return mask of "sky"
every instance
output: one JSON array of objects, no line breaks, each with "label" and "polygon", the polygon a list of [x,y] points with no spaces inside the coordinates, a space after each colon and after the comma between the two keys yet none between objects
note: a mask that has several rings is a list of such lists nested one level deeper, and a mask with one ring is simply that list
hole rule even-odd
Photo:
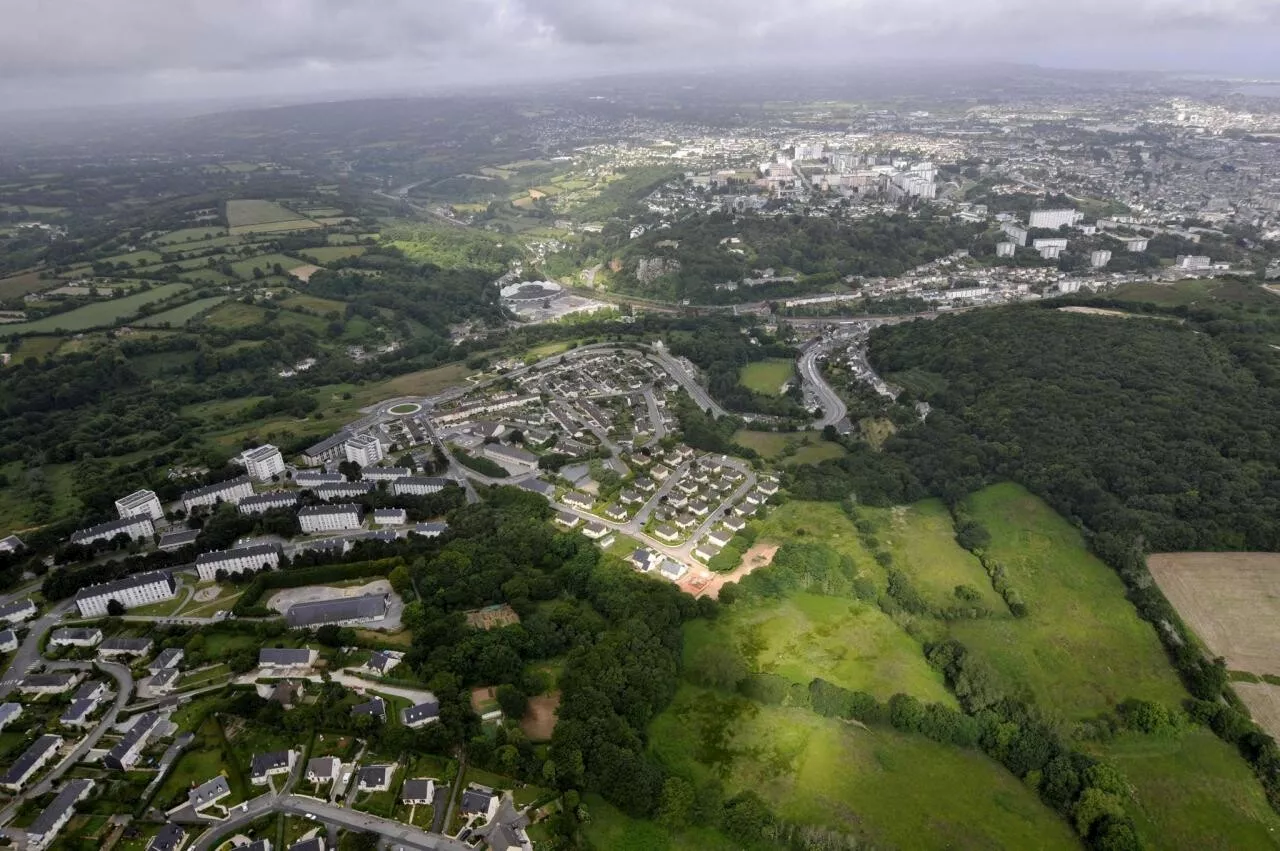
[{"label": "sky", "polygon": [[1280,78],[1280,0],[783,0],[0,0],[0,109],[222,98],[326,96],[361,93],[412,93],[473,82],[491,83],[686,68],[894,61],[1008,61],[1056,67],[1183,71]]}]

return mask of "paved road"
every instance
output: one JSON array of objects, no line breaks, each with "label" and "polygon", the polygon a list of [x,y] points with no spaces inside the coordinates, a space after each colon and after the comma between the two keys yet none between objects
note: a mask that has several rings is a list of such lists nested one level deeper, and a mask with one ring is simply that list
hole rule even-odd
[{"label": "paved road", "polygon": [[4,678],[0,683],[0,700],[11,694],[30,667],[42,661],[39,650],[41,641],[45,633],[60,622],[65,614],[73,608],[74,602],[69,600],[59,604],[28,624],[28,633],[12,659]]},{"label": "paved road", "polygon": [[[116,679],[117,693],[115,701],[99,723],[85,738],[40,781],[15,797],[0,814],[0,823],[6,823],[12,819],[25,800],[41,796],[51,791],[56,781],[81,760],[116,722],[120,713],[128,703],[133,691],[133,678],[129,668],[120,664],[99,661],[91,664]],[[91,667],[90,662],[48,662],[50,670],[83,670]]]},{"label": "paved road", "polygon": [[267,793],[236,807],[228,818],[210,828],[189,846],[189,851],[210,851],[226,837],[237,832],[259,817],[274,812],[303,817],[312,816],[316,821],[377,834],[394,844],[424,851],[475,851],[470,846],[455,839],[421,830],[410,825],[345,808],[334,806],[312,798],[296,795],[275,795]]},{"label": "paved road", "polygon": [[680,362],[664,350],[651,349],[655,358],[694,400],[704,411],[708,410],[716,417],[726,416],[728,412],[712,399],[707,391],[696,380]]},{"label": "paved road", "polygon": [[847,341],[838,341],[816,342],[805,349],[798,360],[798,370],[802,379],[815,395],[822,410],[822,416],[813,423],[814,430],[821,430],[830,425],[836,425],[847,417],[847,406],[821,374],[818,358],[827,353],[838,345],[847,345]]}]

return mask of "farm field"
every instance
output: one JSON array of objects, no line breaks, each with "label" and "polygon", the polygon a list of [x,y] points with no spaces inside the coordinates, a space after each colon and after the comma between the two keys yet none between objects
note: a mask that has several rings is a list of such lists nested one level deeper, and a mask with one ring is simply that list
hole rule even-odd
[{"label": "farm field", "polygon": [[265,234],[320,228],[321,224],[313,220],[304,218],[295,218],[289,220],[252,225],[247,225],[231,228],[230,233],[235,236],[250,234]]},{"label": "farm field", "polygon": [[257,268],[267,275],[272,274],[273,267],[278,263],[287,272],[291,269],[304,265],[303,261],[283,254],[264,254],[231,263],[231,268],[236,275],[246,279],[253,277],[253,270]]},{"label": "farm field", "polygon": [[965,585],[980,593],[982,606],[994,613],[1007,616],[1008,610],[1003,600],[991,587],[990,580],[978,559],[956,543],[954,526],[950,512],[940,500],[931,499],[909,506],[890,509],[862,508],[859,515],[875,524],[877,537],[894,557],[894,566],[903,571],[932,606],[945,607],[959,603],[954,592],[956,586]]},{"label": "farm field", "polygon": [[296,220],[303,217],[298,213],[289,209],[274,201],[266,200],[227,200],[226,205],[226,218],[233,232],[236,228]]},{"label": "farm field", "polygon": [[60,329],[67,331],[77,331],[113,325],[129,318],[145,305],[160,302],[188,291],[190,287],[185,284],[166,284],[156,286],[148,291],[86,305],[68,312],[28,322],[3,326],[6,333],[50,333]]},{"label": "farm field", "polygon": [[1131,696],[1173,706],[1187,697],[1151,627],[1140,619],[1125,597],[1123,584],[1112,570],[1088,552],[1078,531],[1039,499],[1017,485],[1004,482],[975,493],[968,500],[970,511],[991,533],[990,556],[1005,566],[1011,585],[1021,593],[1030,611],[1024,619],[960,621],[950,624],[950,633],[992,666],[1004,681],[1051,715],[1076,720],[1105,711]]},{"label": "farm field", "polygon": [[1247,708],[1253,720],[1274,738],[1280,738],[1280,686],[1266,682],[1238,682],[1232,683],[1232,688]]},{"label": "farm field", "polygon": [[342,313],[346,306],[345,302],[305,295],[292,295],[277,302],[282,308],[308,310],[322,315],[332,312]]},{"label": "farm field", "polygon": [[56,285],[59,282],[55,279],[41,278],[39,272],[33,271],[0,279],[0,299],[18,298],[32,292]]},{"label": "farm field", "polygon": [[179,246],[183,248],[194,247],[208,247],[213,239],[226,236],[227,230],[219,226],[201,227],[184,228],[172,231],[156,237],[153,241],[155,245],[170,246]]},{"label": "farm field", "polygon": [[362,255],[366,250],[364,246],[344,246],[337,245],[333,246],[311,247],[299,251],[300,255],[321,265],[338,260]]},{"label": "farm field", "polygon": [[1280,553],[1232,553],[1155,553],[1148,557],[1148,567],[1157,584],[1185,622],[1208,648],[1211,656],[1222,656],[1230,669],[1261,675],[1280,675]]},{"label": "farm field", "polygon": [[1275,849],[1280,817],[1269,805],[1262,787],[1236,752],[1206,729],[1194,728],[1172,737],[1123,736],[1099,748],[1096,755],[1115,765],[1132,785],[1132,801],[1127,807],[1147,848],[1234,851],[1238,849]]},{"label": "farm field", "polygon": [[781,395],[783,385],[794,377],[794,362],[786,359],[768,359],[747,364],[741,368],[739,375],[739,383],[754,392],[769,396]]},{"label": "farm field", "polygon": [[882,701],[901,691],[924,701],[956,706],[940,674],[928,665],[919,644],[875,605],[843,597],[799,593],[780,600],[736,604],[715,622],[695,621],[686,626],[684,653],[687,667],[710,645],[738,646],[752,670],[779,675],[792,682],[806,685],[818,676],[844,688],[870,693]]},{"label": "farm field", "polygon": [[1079,848],[1066,822],[1040,803],[1034,792],[981,753],[943,746],[924,738],[879,729],[869,730],[822,718],[806,710],[765,707],[739,697],[728,697],[686,686],[650,727],[651,748],[661,762],[700,785],[719,777],[724,782],[726,797],[750,788],[760,794],[782,818],[864,835],[875,845],[917,849],[972,848]]},{"label": "farm field", "polygon": [[203,299],[198,299],[181,306],[149,316],[137,321],[135,324],[145,327],[167,326],[172,327],[178,327],[184,325],[198,315],[220,304],[226,300],[227,296],[216,296]]},{"label": "farm field", "polygon": [[839,444],[824,440],[820,432],[783,433],[762,431],[741,430],[734,434],[733,441],[743,446],[753,449],[767,459],[787,465],[800,464],[815,464],[825,460],[841,457],[846,452]]}]

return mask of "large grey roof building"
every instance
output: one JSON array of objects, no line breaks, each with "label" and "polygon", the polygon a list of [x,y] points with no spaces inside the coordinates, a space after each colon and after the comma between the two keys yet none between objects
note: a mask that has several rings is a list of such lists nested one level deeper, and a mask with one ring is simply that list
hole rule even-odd
[{"label": "large grey roof building", "polygon": [[386,616],[388,601],[388,595],[374,594],[357,597],[297,604],[291,607],[286,614],[286,621],[291,628],[314,627],[331,624],[342,625],[380,620]]}]

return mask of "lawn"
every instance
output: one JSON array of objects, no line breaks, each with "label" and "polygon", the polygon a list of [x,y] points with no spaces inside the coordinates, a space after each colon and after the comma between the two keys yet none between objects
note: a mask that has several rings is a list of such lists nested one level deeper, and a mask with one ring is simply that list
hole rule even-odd
[{"label": "lawn", "polygon": [[799,593],[784,599],[734,605],[716,621],[695,620],[686,625],[684,652],[686,667],[709,644],[737,646],[753,669],[806,685],[818,676],[842,687],[872,694],[884,702],[897,692],[908,693],[926,702],[938,702],[954,707],[955,702],[941,675],[927,664],[921,646],[875,605],[846,598]]},{"label": "lawn", "polygon": [[156,286],[149,290],[117,298],[92,303],[65,313],[45,317],[39,320],[3,326],[6,334],[46,333],[55,332],[59,329],[70,332],[115,325],[133,316],[142,306],[160,302],[186,292],[191,288],[185,284],[165,284]]},{"label": "lawn", "polygon": [[754,392],[769,396],[781,395],[783,385],[794,377],[794,362],[786,359],[767,359],[748,364],[742,367],[739,374],[739,383]]},{"label": "lawn", "polygon": [[927,500],[908,507],[898,507],[891,509],[861,509],[860,517],[876,525],[875,536],[894,558],[893,565],[909,576],[915,586],[932,606],[945,607],[960,604],[953,591],[958,585],[966,585],[980,593],[982,605],[994,614],[1009,615],[1003,599],[991,588],[990,580],[978,559],[955,542],[952,516],[941,500]]},{"label": "lawn", "polygon": [[987,488],[969,497],[970,511],[991,531],[990,555],[1005,566],[1011,585],[1021,593],[1030,611],[1026,619],[957,621],[950,624],[953,635],[997,670],[1008,686],[1020,689],[1043,710],[1066,719],[1079,719],[1109,709],[1130,696],[1177,705],[1187,696],[1171,667],[1152,627],[1138,618],[1116,573],[1088,552],[1078,531],[1040,500],[1017,485],[1005,483]]},{"label": "lawn", "polygon": [[146,317],[133,323],[145,327],[167,326],[172,327],[181,327],[199,315],[215,307],[226,300],[227,296],[217,296],[203,299],[198,299],[181,306]]},{"label": "lawn", "polygon": [[1177,737],[1124,736],[1099,747],[1096,755],[1116,765],[1132,785],[1132,803],[1127,807],[1148,848],[1177,849],[1276,849],[1280,818],[1268,804],[1262,787],[1235,751],[1204,728],[1194,728]]},{"label": "lawn", "polygon": [[671,770],[702,785],[716,778],[724,781],[726,796],[749,789],[759,792],[781,818],[864,835],[873,845],[916,849],[989,848],[1079,848],[1067,824],[1038,801],[1034,792],[982,753],[939,745],[925,738],[881,729],[869,730],[820,717],[806,710],[764,707],[744,699],[683,687],[672,704],[650,726],[651,749]]}]

